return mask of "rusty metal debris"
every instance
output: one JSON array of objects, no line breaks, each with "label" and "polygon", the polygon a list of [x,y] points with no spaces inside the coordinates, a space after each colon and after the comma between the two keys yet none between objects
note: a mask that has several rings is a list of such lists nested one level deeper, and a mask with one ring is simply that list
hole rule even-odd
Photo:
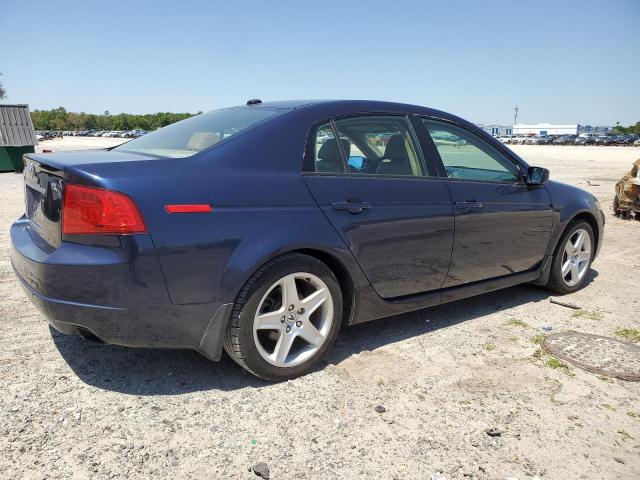
[{"label": "rusty metal debris", "polygon": [[637,219],[640,219],[640,158],[634,162],[632,169],[615,185],[615,196],[613,205],[614,213],[629,218],[635,213]]}]

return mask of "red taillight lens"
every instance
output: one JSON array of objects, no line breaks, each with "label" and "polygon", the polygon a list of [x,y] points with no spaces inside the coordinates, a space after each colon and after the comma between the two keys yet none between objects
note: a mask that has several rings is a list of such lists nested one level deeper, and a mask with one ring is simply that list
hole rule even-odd
[{"label": "red taillight lens", "polygon": [[64,191],[63,212],[63,233],[68,234],[123,234],[146,233],[147,230],[141,215],[135,204],[128,196],[114,191],[74,184],[67,184]]}]

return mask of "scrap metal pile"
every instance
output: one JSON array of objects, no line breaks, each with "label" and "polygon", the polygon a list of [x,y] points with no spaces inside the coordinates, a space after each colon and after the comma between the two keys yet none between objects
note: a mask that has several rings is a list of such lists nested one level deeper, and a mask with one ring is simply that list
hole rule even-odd
[{"label": "scrap metal pile", "polygon": [[635,213],[636,218],[640,220],[640,158],[634,162],[632,169],[615,185],[615,195],[613,207],[615,215],[621,215],[629,217]]}]

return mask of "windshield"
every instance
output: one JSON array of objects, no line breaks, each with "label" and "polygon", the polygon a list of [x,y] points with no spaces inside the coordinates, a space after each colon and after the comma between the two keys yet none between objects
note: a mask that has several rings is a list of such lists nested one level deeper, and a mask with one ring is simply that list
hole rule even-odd
[{"label": "windshield", "polygon": [[248,107],[217,110],[195,116],[175,123],[116,147],[115,151],[124,151],[173,158],[182,158],[191,156],[249,127],[276,115],[288,111],[283,109],[255,108]]}]

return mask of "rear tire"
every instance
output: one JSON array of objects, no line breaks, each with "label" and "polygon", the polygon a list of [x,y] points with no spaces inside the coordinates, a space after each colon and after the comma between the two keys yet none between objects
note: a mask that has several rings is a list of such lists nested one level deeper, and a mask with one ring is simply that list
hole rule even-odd
[{"label": "rear tire", "polygon": [[596,247],[595,238],[592,227],[587,221],[578,220],[571,223],[566,229],[559,242],[553,257],[550,275],[546,288],[560,294],[567,294],[572,293],[584,287],[588,276]]},{"label": "rear tire", "polygon": [[224,349],[234,361],[254,375],[269,381],[281,381],[291,379],[309,372],[315,364],[322,359],[333,346],[341,325],[343,307],[340,286],[333,272],[322,262],[312,257],[298,253],[284,255],[265,264],[247,281],[237,298],[225,336]]}]

